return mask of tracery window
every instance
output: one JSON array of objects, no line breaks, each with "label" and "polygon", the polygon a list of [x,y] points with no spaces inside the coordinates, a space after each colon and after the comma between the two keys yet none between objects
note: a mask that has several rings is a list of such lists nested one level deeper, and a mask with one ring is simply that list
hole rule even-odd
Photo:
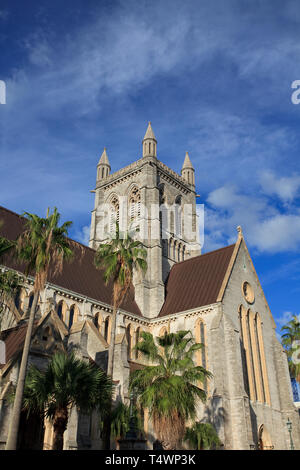
[{"label": "tracery window", "polygon": [[110,204],[110,212],[109,216],[110,224],[109,223],[110,234],[113,234],[115,231],[116,223],[120,224],[119,223],[119,216],[120,210],[119,201],[117,197],[118,196],[114,196],[111,201]]},{"label": "tracery window", "polygon": [[134,187],[131,191],[129,197],[129,218],[130,222],[136,221],[140,219],[141,213],[141,197],[140,190],[136,187]]}]

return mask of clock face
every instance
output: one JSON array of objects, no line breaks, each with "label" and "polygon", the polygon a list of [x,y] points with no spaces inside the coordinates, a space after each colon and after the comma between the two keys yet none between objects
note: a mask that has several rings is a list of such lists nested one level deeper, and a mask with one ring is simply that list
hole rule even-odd
[{"label": "clock face", "polygon": [[246,280],[242,285],[242,289],[243,295],[245,299],[247,302],[252,304],[254,302],[255,298],[253,289],[251,285]]}]

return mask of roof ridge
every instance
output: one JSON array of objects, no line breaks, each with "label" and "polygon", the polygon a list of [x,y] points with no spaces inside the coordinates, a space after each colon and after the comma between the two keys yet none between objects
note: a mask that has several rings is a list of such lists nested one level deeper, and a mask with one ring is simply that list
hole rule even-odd
[{"label": "roof ridge", "polygon": [[2,209],[7,212],[12,214],[20,218],[24,218],[24,217],[17,213],[1,205],[0,206],[0,210]]},{"label": "roof ridge", "polygon": [[194,260],[198,258],[203,258],[204,256],[212,254],[222,250],[224,250],[231,247],[235,246],[235,242],[234,244],[228,245],[224,247],[219,248],[215,250],[198,255],[184,260],[176,263],[172,266],[172,269],[176,266],[180,265],[186,262]]}]

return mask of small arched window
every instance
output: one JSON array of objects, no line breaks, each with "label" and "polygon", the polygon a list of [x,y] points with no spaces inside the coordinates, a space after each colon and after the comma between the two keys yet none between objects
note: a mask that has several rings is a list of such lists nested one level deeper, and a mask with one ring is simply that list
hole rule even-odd
[{"label": "small arched window", "polygon": [[109,323],[110,319],[111,318],[107,317],[104,323],[104,336],[105,340],[109,343]]},{"label": "small arched window", "polygon": [[127,353],[128,359],[131,359],[132,340],[131,325],[131,324],[129,324],[126,329],[127,348]]},{"label": "small arched window", "polygon": [[69,317],[69,324],[68,328],[70,329],[72,327],[74,319],[75,307],[76,306],[72,306],[70,310]]},{"label": "small arched window", "polygon": [[57,311],[58,316],[61,320],[62,318],[62,304],[61,302],[58,306]]},{"label": "small arched window", "polygon": [[20,307],[20,301],[21,289],[18,289],[15,296],[15,305],[18,310]]},{"label": "small arched window", "polygon": [[31,293],[29,297],[29,301],[28,308],[31,309],[33,303],[34,297],[34,293]]},{"label": "small arched window", "polygon": [[[139,343],[140,337],[140,328],[139,326],[136,330],[135,335],[135,344],[137,345]],[[140,354],[138,350],[136,350],[135,353],[135,358],[138,359]]]}]

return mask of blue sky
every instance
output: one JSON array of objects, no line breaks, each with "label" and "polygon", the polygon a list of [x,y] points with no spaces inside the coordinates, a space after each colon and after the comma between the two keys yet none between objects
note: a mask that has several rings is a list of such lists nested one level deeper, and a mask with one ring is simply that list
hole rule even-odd
[{"label": "blue sky", "polygon": [[300,79],[300,10],[298,1],[258,0],[147,1],[47,0],[0,0],[0,80],[6,81],[7,105],[0,105],[0,204],[19,213],[27,210],[42,215],[48,206],[57,205],[65,220],[73,220],[72,237],[84,242],[90,222],[97,163],[105,145],[113,171],[141,157],[141,142],[150,119],[158,141],[158,158],[176,171],[180,172],[186,149],[196,169],[197,192],[205,206],[205,252],[236,241],[236,226],[241,225],[252,257],[274,317],[280,326],[292,313],[299,314],[300,276],[300,132],[300,106],[292,103],[292,81]]}]

